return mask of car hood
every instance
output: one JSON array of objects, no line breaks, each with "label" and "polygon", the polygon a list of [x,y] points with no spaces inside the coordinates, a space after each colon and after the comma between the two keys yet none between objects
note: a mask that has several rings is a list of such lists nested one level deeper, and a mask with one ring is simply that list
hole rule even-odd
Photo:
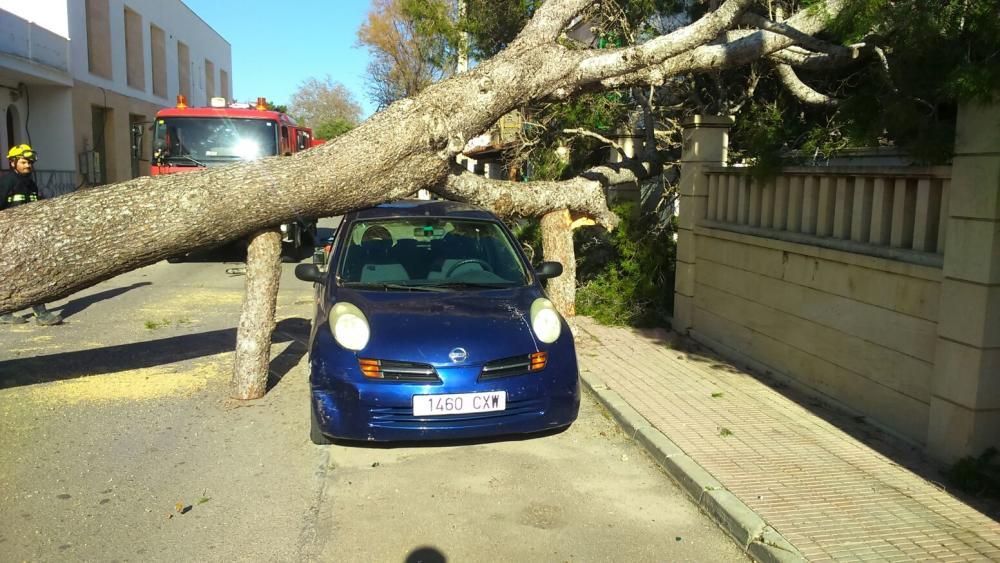
[{"label": "car hood", "polygon": [[[358,291],[341,288],[338,292],[338,301],[346,301],[360,308],[369,320],[371,339],[359,355],[374,358],[427,363],[438,366],[476,365],[492,360],[536,352],[539,345],[530,326],[530,308],[533,301],[543,295],[536,287],[526,287],[501,290],[432,292],[386,292]],[[453,362],[448,354],[456,348],[463,348],[468,355],[465,361]]]}]

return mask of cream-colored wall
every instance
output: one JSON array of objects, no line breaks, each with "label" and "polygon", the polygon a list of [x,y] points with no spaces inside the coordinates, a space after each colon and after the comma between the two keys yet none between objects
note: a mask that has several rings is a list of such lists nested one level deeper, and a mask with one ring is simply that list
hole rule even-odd
[{"label": "cream-colored wall", "polygon": [[[72,90],[72,108],[75,136],[73,144],[77,155],[86,150],[93,148],[91,113],[93,106],[106,107],[109,114],[105,132],[105,146],[108,154],[104,155],[107,177],[104,183],[112,183],[132,178],[131,160],[130,114],[144,115],[147,122],[151,122],[160,106],[135,98],[98,88],[77,80]],[[140,162],[140,175],[149,175],[149,163],[151,135],[148,129],[143,139],[143,157],[147,162]]]},{"label": "cream-colored wall", "polygon": [[751,362],[755,365],[822,394],[913,441],[923,443],[926,439],[934,364],[941,269],[703,227],[695,227],[693,241],[697,258],[692,288],[677,287],[679,293],[694,295],[692,336]]}]

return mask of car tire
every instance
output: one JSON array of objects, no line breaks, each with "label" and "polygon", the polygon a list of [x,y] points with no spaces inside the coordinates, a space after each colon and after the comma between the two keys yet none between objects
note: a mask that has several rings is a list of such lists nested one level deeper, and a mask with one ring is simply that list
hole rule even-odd
[{"label": "car tire", "polygon": [[309,409],[310,411],[310,438],[313,444],[320,445],[328,445],[332,443],[331,439],[322,433],[317,416],[316,412],[314,407],[310,405]]}]

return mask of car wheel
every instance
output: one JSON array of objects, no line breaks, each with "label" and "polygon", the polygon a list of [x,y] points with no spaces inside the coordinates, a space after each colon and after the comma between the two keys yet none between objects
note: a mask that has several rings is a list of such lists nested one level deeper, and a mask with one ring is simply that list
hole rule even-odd
[{"label": "car wheel", "polygon": [[309,408],[311,421],[310,430],[310,438],[313,444],[322,445],[328,445],[332,443],[331,439],[324,435],[321,430],[315,409],[311,404]]}]

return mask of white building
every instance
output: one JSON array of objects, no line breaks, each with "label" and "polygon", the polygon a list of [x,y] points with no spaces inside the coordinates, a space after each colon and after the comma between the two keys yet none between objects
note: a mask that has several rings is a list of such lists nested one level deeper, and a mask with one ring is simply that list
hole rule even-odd
[{"label": "white building", "polygon": [[38,152],[37,181],[47,195],[64,193],[80,186],[117,182],[149,173],[149,134],[145,135],[141,159],[133,158],[131,125],[150,124],[158,108],[174,105],[177,94],[185,95],[190,106],[205,106],[213,95],[231,99],[231,45],[180,0],[0,0],[0,157],[0,168],[9,169],[5,156],[11,146],[27,142]]}]

